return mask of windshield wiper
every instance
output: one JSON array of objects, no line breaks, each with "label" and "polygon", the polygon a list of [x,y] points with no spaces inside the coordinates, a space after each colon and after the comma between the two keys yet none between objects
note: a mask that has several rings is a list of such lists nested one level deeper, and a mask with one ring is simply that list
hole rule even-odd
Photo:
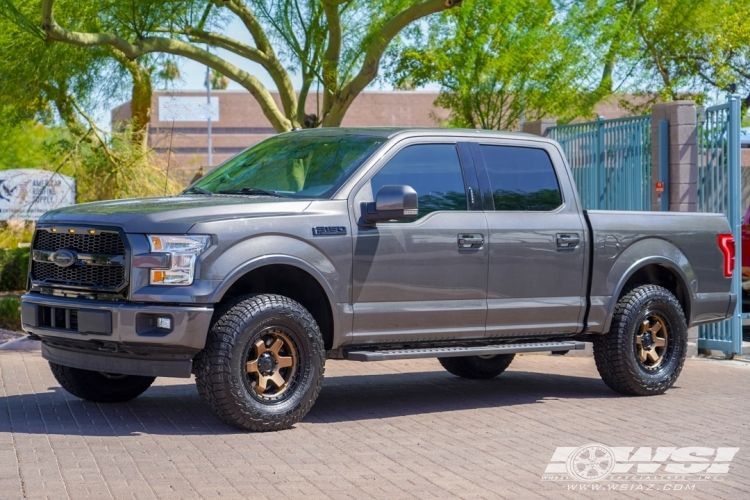
[{"label": "windshield wiper", "polygon": [[194,193],[201,194],[209,196],[212,196],[214,193],[202,188],[193,186],[195,187],[193,187],[189,188],[182,193],[183,194]]},{"label": "windshield wiper", "polygon": [[249,187],[245,187],[237,190],[221,190],[217,192],[220,194],[232,194],[255,195],[262,195],[269,196],[286,198],[288,196],[275,191]]}]

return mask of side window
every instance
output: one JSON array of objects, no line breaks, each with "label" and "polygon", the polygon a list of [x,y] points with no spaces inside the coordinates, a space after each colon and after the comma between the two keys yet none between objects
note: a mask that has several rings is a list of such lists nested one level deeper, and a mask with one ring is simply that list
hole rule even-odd
[{"label": "side window", "polygon": [[418,219],[438,210],[467,210],[467,202],[462,170],[455,144],[422,144],[408,146],[397,153],[370,181],[374,197],[384,185],[408,185],[417,192],[419,205]]},{"label": "side window", "polygon": [[558,181],[550,158],[544,150],[531,148],[487,145],[480,145],[492,188],[495,210],[500,211],[549,211],[557,208],[563,203]]}]

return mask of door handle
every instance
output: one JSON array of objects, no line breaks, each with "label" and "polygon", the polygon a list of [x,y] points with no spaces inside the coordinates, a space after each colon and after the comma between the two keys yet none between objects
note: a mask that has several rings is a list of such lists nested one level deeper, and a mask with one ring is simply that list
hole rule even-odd
[{"label": "door handle", "polygon": [[484,243],[484,236],[481,234],[458,234],[458,247],[461,249],[477,249],[482,247]]},{"label": "door handle", "polygon": [[557,247],[558,251],[563,251],[576,249],[580,243],[580,235],[575,233],[558,233],[556,236]]}]

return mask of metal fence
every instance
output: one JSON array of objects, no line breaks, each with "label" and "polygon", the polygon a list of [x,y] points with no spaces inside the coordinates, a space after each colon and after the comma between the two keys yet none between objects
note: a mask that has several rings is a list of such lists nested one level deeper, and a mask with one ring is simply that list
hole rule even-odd
[{"label": "metal fence", "polygon": [[698,158],[698,212],[721,212],[727,216],[734,235],[736,247],[736,259],[731,291],[738,296],[738,306],[733,318],[723,322],[699,327],[698,348],[722,350],[726,355],[741,354],[742,342],[741,284],[742,238],[741,228],[742,210],[741,204],[740,139],[741,108],[739,95],[732,95],[727,103],[707,108],[698,114],[697,140]]},{"label": "metal fence", "polygon": [[635,210],[651,210],[651,115],[607,120],[600,117],[598,121],[550,127],[547,135],[560,143],[568,159],[584,209]]}]

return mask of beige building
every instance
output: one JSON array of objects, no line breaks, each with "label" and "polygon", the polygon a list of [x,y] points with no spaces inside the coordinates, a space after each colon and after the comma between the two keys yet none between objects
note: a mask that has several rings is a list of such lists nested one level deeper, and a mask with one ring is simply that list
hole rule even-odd
[{"label": "beige building", "polygon": [[[253,144],[276,133],[248,91],[212,91],[211,107],[207,103],[205,91],[155,92],[152,99],[152,117],[149,132],[149,145],[160,156],[165,167],[169,166],[170,176],[186,186],[197,175],[208,171]],[[388,91],[384,92],[365,92],[356,98],[343,121],[343,126],[401,126],[432,127],[437,126],[439,120],[447,118],[448,110],[433,106],[438,92],[416,91]],[[606,118],[615,118],[629,114],[618,105],[603,103],[597,107],[597,113]],[[113,109],[111,115],[114,130],[121,122],[130,120],[130,102]],[[208,166],[207,149],[207,115],[210,111],[212,118],[212,165]],[[310,94],[307,112],[317,114],[315,94]],[[278,95],[274,93],[274,97],[280,107]]]}]

